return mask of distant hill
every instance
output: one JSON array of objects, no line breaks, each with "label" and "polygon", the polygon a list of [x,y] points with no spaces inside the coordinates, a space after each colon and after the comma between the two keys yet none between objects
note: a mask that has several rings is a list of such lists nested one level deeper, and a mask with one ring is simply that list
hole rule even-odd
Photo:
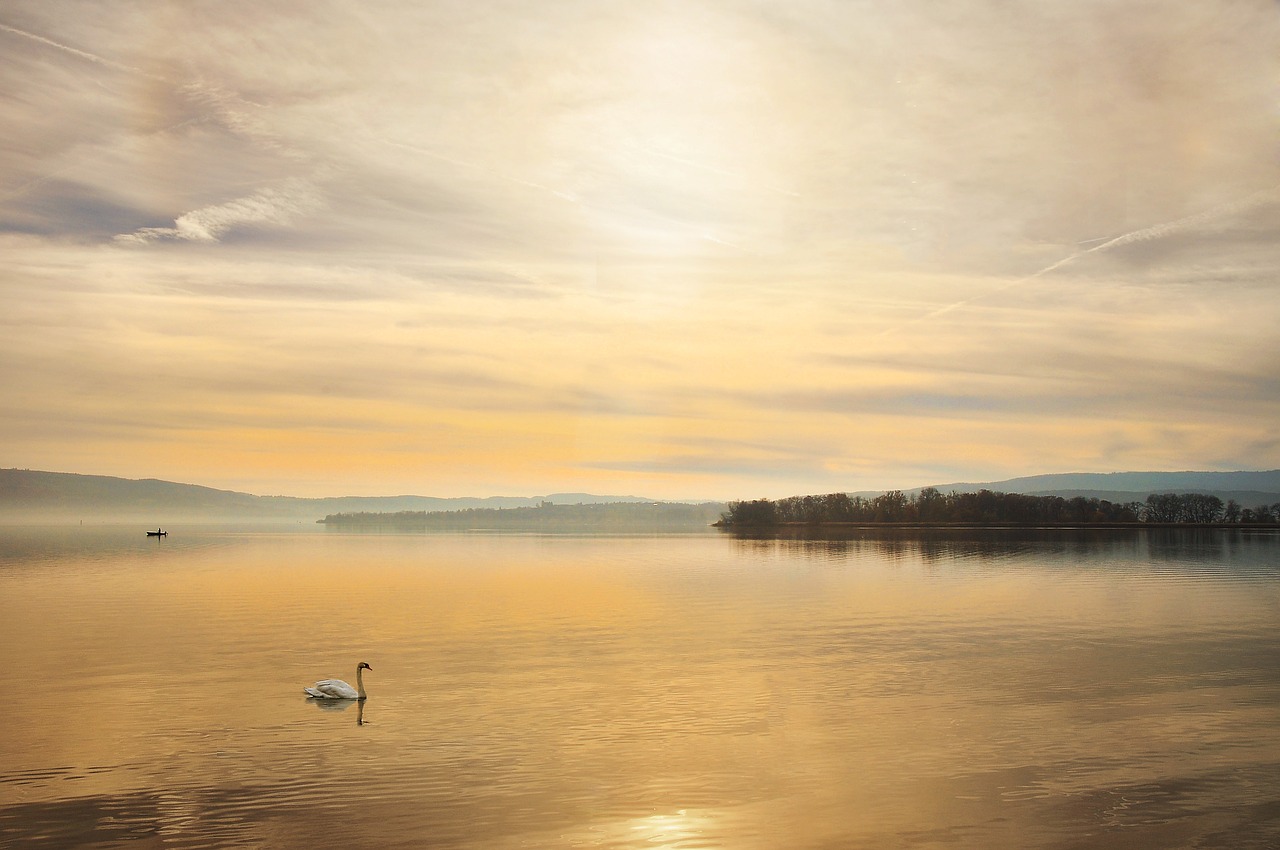
[{"label": "distant hill", "polygon": [[[981,490],[1032,495],[1053,495],[1069,498],[1077,496],[1102,499],[1118,503],[1145,500],[1151,493],[1200,493],[1217,496],[1225,501],[1233,498],[1244,507],[1280,502],[1280,470],[1266,471],[1206,472],[1185,471],[1181,472],[1064,473],[1033,476],[983,483],[960,483],[932,485],[941,492],[977,492]],[[923,487],[904,492],[915,494]]]},{"label": "distant hill", "polygon": [[315,521],[331,514],[360,512],[453,511],[471,508],[535,507],[545,502],[561,505],[650,502],[654,500],[635,496],[610,496],[581,493],[565,493],[524,497],[447,498],[412,496],[306,498],[283,496],[263,496],[153,479],[134,480],[114,477],[0,468],[0,522],[134,521],[160,525],[180,521]]},{"label": "distant hill", "polygon": [[560,531],[609,533],[695,531],[707,529],[720,518],[727,505],[723,503],[628,502],[556,504],[546,502],[534,507],[497,508],[472,508],[452,511],[379,513],[346,513],[327,516],[321,522],[329,527],[346,530],[459,531],[527,531],[550,532]]}]

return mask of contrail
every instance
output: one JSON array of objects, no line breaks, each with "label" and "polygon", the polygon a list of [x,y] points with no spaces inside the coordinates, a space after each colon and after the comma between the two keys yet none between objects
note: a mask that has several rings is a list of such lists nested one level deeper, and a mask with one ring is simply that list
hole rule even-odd
[{"label": "contrail", "polygon": [[1197,228],[1216,220],[1230,217],[1250,210],[1280,198],[1280,185],[1267,189],[1258,191],[1240,200],[1221,204],[1196,214],[1127,233],[1103,242],[1072,257],[1107,249],[1113,247],[1157,239],[1180,232]]},{"label": "contrail", "polygon": [[164,78],[150,73],[142,69],[114,61],[92,53],[16,28],[0,23],[0,30],[58,49],[94,63],[117,70],[138,74],[154,80],[163,80]]},{"label": "contrail", "polygon": [[906,327],[931,320],[959,308],[1035,279],[1067,265],[1084,256],[1122,246],[1164,238],[1177,233],[1200,228],[1214,221],[1230,217],[1280,199],[1280,185],[1267,189],[1258,191],[1244,198],[1215,206],[1196,214],[1146,227],[1110,238],[1105,238],[1093,247],[1076,252],[1037,271],[980,295],[958,301],[933,311],[913,320],[882,331],[877,337],[888,336]]}]

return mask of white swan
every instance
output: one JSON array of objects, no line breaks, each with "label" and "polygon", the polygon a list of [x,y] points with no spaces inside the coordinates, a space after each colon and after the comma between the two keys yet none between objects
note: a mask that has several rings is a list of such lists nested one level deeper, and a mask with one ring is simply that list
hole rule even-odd
[{"label": "white swan", "polygon": [[364,669],[372,670],[371,666],[364,662],[360,662],[357,667],[357,687],[353,688],[347,682],[337,679],[328,679],[317,681],[313,687],[304,687],[304,691],[311,697],[319,699],[344,700],[364,700],[368,697],[363,686],[362,675]]}]

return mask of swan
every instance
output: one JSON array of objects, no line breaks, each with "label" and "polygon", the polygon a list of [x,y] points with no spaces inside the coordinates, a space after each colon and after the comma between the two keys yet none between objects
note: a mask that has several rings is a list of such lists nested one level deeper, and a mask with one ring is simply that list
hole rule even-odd
[{"label": "swan", "polygon": [[326,679],[318,681],[312,687],[304,687],[304,691],[311,697],[319,699],[344,700],[364,700],[368,697],[363,686],[362,675],[364,669],[373,670],[367,662],[360,662],[356,669],[357,688],[353,688],[347,682],[337,679]]}]

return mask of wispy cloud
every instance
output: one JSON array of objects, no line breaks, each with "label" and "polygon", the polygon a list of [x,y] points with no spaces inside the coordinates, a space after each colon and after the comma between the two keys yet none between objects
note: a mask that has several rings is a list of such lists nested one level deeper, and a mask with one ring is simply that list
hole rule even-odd
[{"label": "wispy cloud", "polygon": [[251,195],[223,203],[193,210],[177,217],[172,227],[148,227],[114,237],[118,244],[144,244],[164,240],[176,240],[198,242],[217,242],[228,232],[234,229],[261,225],[283,226],[317,210],[323,205],[322,195],[315,185],[306,180],[292,179],[275,186],[265,188]]},{"label": "wispy cloud", "polygon": [[179,92],[194,104],[204,107],[210,116],[233,132],[264,148],[279,152],[288,157],[300,160],[309,159],[307,153],[286,143],[262,116],[267,109],[260,104],[252,103],[216,84],[201,80],[196,80],[182,85]]}]

